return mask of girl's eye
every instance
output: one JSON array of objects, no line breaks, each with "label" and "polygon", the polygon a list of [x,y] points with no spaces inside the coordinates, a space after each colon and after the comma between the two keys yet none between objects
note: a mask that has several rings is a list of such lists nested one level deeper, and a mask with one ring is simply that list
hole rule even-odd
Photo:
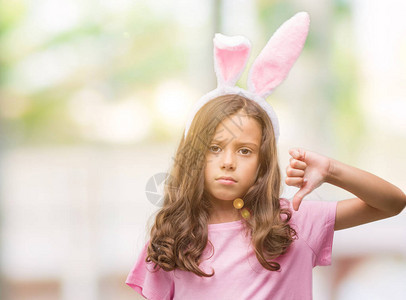
[{"label": "girl's eye", "polygon": [[247,151],[243,154],[248,154],[252,152],[251,150],[244,148],[240,150],[243,151]]},{"label": "girl's eye", "polygon": [[[220,147],[216,146],[210,146],[209,148],[211,152],[217,153],[221,150]],[[243,155],[247,155],[251,153],[252,153],[252,151],[246,148],[244,148],[240,149],[240,150]]]},{"label": "girl's eye", "polygon": [[214,150],[217,149],[221,149],[217,146],[210,146],[209,149],[213,152],[217,153],[219,151]]}]

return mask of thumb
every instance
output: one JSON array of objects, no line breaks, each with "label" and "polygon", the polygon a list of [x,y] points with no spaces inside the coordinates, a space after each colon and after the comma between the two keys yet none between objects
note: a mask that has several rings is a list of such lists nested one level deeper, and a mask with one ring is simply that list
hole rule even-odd
[{"label": "thumb", "polygon": [[292,157],[296,159],[300,159],[300,160],[304,158],[305,154],[305,150],[301,148],[291,148],[289,151],[289,153]]},{"label": "thumb", "polygon": [[310,187],[306,186],[304,187],[302,187],[295,195],[292,202],[293,206],[293,209],[296,211],[298,211],[300,205],[304,197],[309,194],[312,190]]}]

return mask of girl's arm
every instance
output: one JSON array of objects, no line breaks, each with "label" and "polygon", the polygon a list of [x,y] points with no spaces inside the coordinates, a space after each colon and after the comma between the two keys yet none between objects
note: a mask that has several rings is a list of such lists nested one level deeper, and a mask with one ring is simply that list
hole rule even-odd
[{"label": "girl's arm", "polygon": [[399,214],[406,205],[406,195],[398,188],[392,184],[370,173],[316,153],[300,149],[292,149],[288,152],[292,155],[287,171],[286,184],[301,187],[294,197],[293,202],[294,209],[297,210],[303,198],[313,190],[318,187],[324,182],[330,183],[346,190],[358,197],[340,201],[337,204],[335,230],[343,229],[390,217]]}]

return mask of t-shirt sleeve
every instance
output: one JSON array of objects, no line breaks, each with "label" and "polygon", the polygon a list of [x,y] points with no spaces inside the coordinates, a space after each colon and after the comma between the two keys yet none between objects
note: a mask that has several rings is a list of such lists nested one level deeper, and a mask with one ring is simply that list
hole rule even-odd
[{"label": "t-shirt sleeve", "polygon": [[147,253],[148,241],[145,245],[140,253],[134,266],[128,275],[125,283],[147,299],[158,300],[168,300],[173,299],[174,290],[173,272],[167,272],[160,268],[157,272],[153,268],[155,264],[151,262],[147,263],[145,260]]},{"label": "t-shirt sleeve", "polygon": [[308,201],[304,200],[301,204],[298,211],[293,213],[297,214],[295,218],[300,231],[298,232],[299,238],[303,238],[312,250],[314,254],[313,266],[325,266],[331,264],[332,249],[337,201],[330,202],[326,201]]}]

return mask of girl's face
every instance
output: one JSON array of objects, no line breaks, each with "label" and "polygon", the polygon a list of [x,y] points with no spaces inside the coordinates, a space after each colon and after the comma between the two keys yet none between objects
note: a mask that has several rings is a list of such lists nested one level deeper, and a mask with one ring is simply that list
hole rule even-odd
[{"label": "girl's face", "polygon": [[[211,197],[211,201],[232,201],[239,197],[241,199],[255,182],[259,163],[259,152],[262,134],[262,130],[259,123],[254,119],[241,114],[236,114],[225,119],[217,126],[216,131],[207,151],[206,155],[205,178],[205,189]],[[233,180],[222,180],[221,177],[229,177]]]}]

